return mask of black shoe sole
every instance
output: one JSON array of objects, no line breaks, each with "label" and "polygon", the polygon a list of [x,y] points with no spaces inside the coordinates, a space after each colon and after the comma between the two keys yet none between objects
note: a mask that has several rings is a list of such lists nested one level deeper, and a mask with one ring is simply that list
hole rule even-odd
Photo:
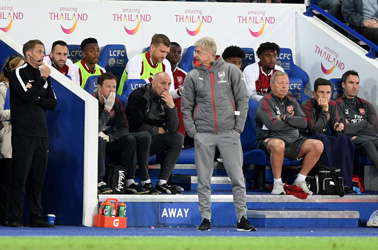
[{"label": "black shoe sole", "polygon": [[106,190],[108,191],[98,192],[98,194],[109,194],[113,193],[113,190]]},{"label": "black shoe sole", "polygon": [[252,229],[247,229],[237,228],[237,231],[242,232],[248,232],[253,231],[257,231],[257,229],[256,228]]}]

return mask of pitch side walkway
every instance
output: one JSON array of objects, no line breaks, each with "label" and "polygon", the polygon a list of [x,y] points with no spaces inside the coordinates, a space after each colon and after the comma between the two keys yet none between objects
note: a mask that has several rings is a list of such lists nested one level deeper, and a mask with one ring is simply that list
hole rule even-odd
[{"label": "pitch side walkway", "polygon": [[354,228],[316,228],[312,229],[306,228],[258,228],[258,231],[254,232],[237,232],[235,227],[213,227],[210,232],[198,232],[195,227],[157,227],[153,228],[143,227],[138,227],[122,229],[115,229],[88,227],[57,226],[56,228],[32,228],[28,227],[20,228],[0,227],[0,237],[41,237],[45,236],[52,237],[75,236],[104,237],[114,236],[121,237],[141,237],[145,236],[160,237],[174,237],[178,236],[185,237],[203,237],[207,236],[216,237],[378,237],[378,228],[370,228],[366,227]]}]

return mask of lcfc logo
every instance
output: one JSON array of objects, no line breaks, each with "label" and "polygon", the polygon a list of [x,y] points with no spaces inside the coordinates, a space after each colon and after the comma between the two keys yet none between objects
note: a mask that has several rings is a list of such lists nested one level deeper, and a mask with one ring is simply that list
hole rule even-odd
[{"label": "lcfc logo", "polygon": [[251,24],[255,27],[252,28],[254,29],[248,28],[250,33],[253,37],[258,37],[262,35],[267,24],[271,25],[275,23],[275,17],[271,16],[266,16],[265,11],[249,11],[247,15],[245,16],[237,16],[239,24]]},{"label": "lcfc logo", "polygon": [[128,35],[135,35],[139,30],[141,23],[148,22],[152,21],[151,20],[151,15],[147,14],[142,14],[140,13],[140,9],[132,8],[124,8],[122,14],[118,14],[116,13],[112,14],[114,23],[115,22],[127,22],[127,26],[123,25],[123,27],[125,31]]},{"label": "lcfc logo", "polygon": [[73,33],[76,29],[77,25],[79,21],[87,21],[88,19],[88,14],[84,13],[78,13],[78,9],[76,8],[70,7],[72,8],[61,7],[58,12],[49,12],[49,16],[51,21],[59,21],[61,29],[65,34],[69,34]]},{"label": "lcfc logo", "polygon": [[323,49],[316,45],[315,46],[315,54],[317,54],[321,57],[322,57],[321,65],[321,69],[324,74],[328,75],[332,73],[334,69],[339,68],[337,69],[344,70],[345,68],[345,64],[338,59],[339,55],[338,53],[327,46],[326,45]]},{"label": "lcfc logo", "polygon": [[190,36],[195,36],[199,34],[203,25],[203,24],[212,22],[212,16],[208,16],[202,15],[202,10],[185,10],[184,14],[180,15],[176,13],[175,18],[176,23],[187,23],[190,27],[191,28],[185,27],[187,32]]},{"label": "lcfc logo", "polygon": [[8,32],[11,28],[14,21],[15,20],[22,20],[24,16],[23,12],[13,12],[13,7],[11,6],[0,6],[0,30],[2,30],[4,32]]}]

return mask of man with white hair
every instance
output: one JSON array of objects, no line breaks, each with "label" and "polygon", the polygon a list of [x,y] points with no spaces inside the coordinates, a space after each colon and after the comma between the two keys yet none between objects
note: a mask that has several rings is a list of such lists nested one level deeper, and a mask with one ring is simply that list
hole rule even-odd
[{"label": "man with white hair", "polygon": [[211,37],[205,37],[195,42],[195,68],[189,72],[184,82],[184,88],[182,92],[182,110],[186,130],[189,136],[194,138],[195,152],[195,158],[198,180],[198,190],[199,206],[202,222],[197,231],[210,231],[211,209],[211,177],[213,172],[215,149],[218,148],[221,154],[224,166],[232,182],[233,199],[236,209],[238,231],[256,231],[255,227],[248,221],[246,214],[246,190],[242,168],[243,162],[240,134],[243,130],[247,115],[249,98],[243,74],[237,66],[225,62],[222,58],[216,59],[216,43]]}]

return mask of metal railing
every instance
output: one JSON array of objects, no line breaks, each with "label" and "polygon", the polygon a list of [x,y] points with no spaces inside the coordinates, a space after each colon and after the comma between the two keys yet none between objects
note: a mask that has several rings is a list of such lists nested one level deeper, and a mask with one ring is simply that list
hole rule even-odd
[{"label": "metal railing", "polygon": [[378,50],[378,46],[357,32],[342,22],[319,7],[313,4],[308,7],[307,11],[303,13],[304,15],[309,17],[313,17],[314,15],[313,11],[315,11],[327,19],[331,21],[339,27],[357,39],[363,42],[368,46],[370,47],[370,48],[369,52],[365,55],[369,58],[375,59],[376,57],[375,55]]}]

